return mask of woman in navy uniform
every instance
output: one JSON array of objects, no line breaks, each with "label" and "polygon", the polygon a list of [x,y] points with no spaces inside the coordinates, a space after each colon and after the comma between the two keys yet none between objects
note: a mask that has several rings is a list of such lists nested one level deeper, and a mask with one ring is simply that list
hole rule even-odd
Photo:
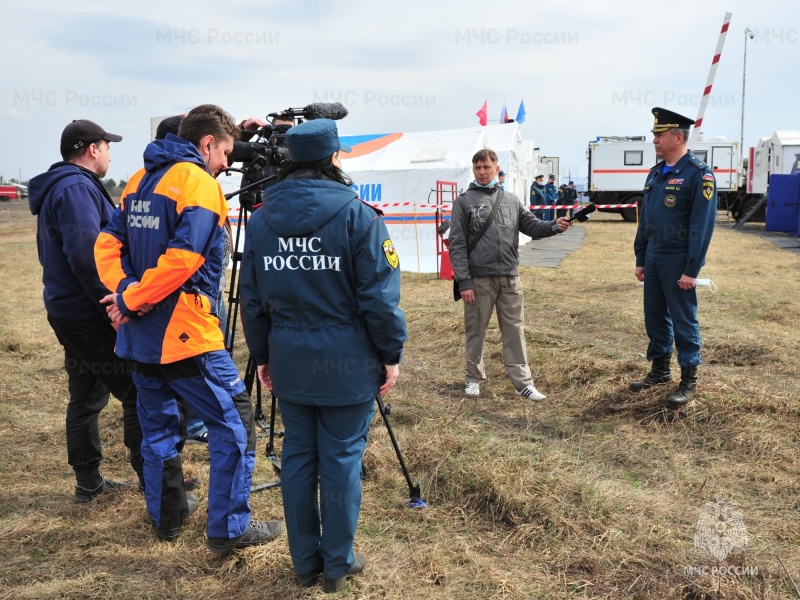
[{"label": "woman in navy uniform", "polygon": [[341,172],[338,152],[351,150],[340,144],[335,121],[318,118],[288,129],[285,138],[291,160],[281,167],[279,183],[267,189],[263,206],[254,212],[247,228],[240,289],[244,330],[249,349],[257,363],[259,380],[277,396],[285,433],[282,449],[281,483],[290,553],[300,586],[311,586],[322,572],[326,592],[342,590],[347,576],[362,572],[367,560],[354,552],[354,538],[361,502],[361,462],[377,393],[386,394],[396,382],[406,334],[405,313],[398,307],[400,295],[399,260],[379,211],[359,201],[348,177]]},{"label": "woman in navy uniform", "polygon": [[661,160],[649,173],[645,184],[639,224],[634,244],[636,259],[635,277],[644,283],[644,311],[646,331],[650,341],[646,358],[652,362],[652,369],[643,380],[629,386],[633,392],[672,380],[670,365],[674,341],[681,370],[680,386],[664,401],[669,409],[679,409],[687,404],[696,391],[701,342],[697,314],[696,279],[703,265],[713,231],[717,210],[716,184],[712,169],[687,149],[688,130],[695,121],[657,106],[652,110],[655,120],[653,129],[656,154]]}]

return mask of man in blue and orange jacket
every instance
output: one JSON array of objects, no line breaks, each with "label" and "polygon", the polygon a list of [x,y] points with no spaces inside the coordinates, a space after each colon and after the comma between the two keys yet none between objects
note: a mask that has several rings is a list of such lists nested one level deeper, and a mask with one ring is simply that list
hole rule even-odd
[{"label": "man in blue and orange jacket", "polygon": [[138,406],[143,435],[145,494],[148,511],[161,540],[176,540],[185,519],[196,507],[196,496],[184,492],[181,460],[176,448],[180,440],[181,418],[176,397],[181,397],[200,414],[209,431],[210,472],[207,546],[220,553],[273,540],[282,531],[280,522],[251,521],[248,502],[255,459],[255,424],[249,395],[225,346],[216,311],[223,251],[223,226],[229,207],[215,176],[225,169],[239,131],[231,116],[216,105],[201,105],[188,113],[181,124],[179,136],[169,135],[148,145],[144,154],[145,166],[131,178],[109,224],[101,233],[94,248],[100,278],[113,293],[105,298],[113,321],[120,323],[116,353],[133,361],[133,376],[139,392]]}]

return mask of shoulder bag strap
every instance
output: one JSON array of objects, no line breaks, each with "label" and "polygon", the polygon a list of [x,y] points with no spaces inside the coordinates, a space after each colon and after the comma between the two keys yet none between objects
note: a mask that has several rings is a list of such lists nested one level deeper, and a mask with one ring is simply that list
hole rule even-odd
[{"label": "shoulder bag strap", "polygon": [[500,202],[505,192],[500,188],[494,203],[490,214],[480,230],[470,243],[467,249],[467,254],[469,254],[474,248],[486,231],[494,218],[499,207]]}]

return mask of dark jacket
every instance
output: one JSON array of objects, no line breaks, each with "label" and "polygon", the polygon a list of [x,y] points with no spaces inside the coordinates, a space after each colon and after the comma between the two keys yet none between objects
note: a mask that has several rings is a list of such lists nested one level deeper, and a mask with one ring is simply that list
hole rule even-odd
[{"label": "dark jacket", "polygon": [[545,185],[535,182],[531,185],[530,194],[530,205],[545,205],[548,203],[545,189]]},{"label": "dark jacket", "polygon": [[705,262],[705,257],[712,235],[717,214],[717,198],[715,178],[710,167],[698,158],[689,150],[667,173],[663,175],[664,161],[659,162],[649,173],[644,188],[644,197],[641,205],[640,218],[634,245],[637,267],[644,267],[647,253],[664,254],[686,254],[686,263],[682,274],[696,278]]},{"label": "dark jacket", "polygon": [[467,249],[473,238],[481,229],[491,212],[493,201],[500,191],[497,187],[483,188],[472,183],[466,192],[459,196],[453,204],[450,233],[450,259],[460,290],[473,289],[472,277],[501,276],[517,276],[519,260],[519,232],[523,233],[537,240],[557,234],[555,221],[541,221],[522,205],[514,194],[504,191],[501,203],[493,220],[473,250],[467,256]]},{"label": "dark jacket", "polygon": [[243,323],[247,344],[257,364],[269,364],[275,396],[289,401],[309,405],[336,406],[372,402],[385,379],[384,364],[399,364],[406,335],[405,314],[398,306],[400,297],[400,263],[383,220],[374,209],[358,200],[353,189],[334,181],[308,178],[308,173],[299,173],[267,189],[262,207],[254,212],[247,226],[240,287]]},{"label": "dark jacket", "polygon": [[553,184],[549,183],[544,186],[547,204],[556,204],[559,198],[558,188]]},{"label": "dark jacket", "polygon": [[104,306],[100,304],[100,299],[109,293],[98,277],[93,254],[94,243],[100,231],[110,220],[114,205],[107,191],[95,173],[70,162],[60,162],[51,166],[48,171],[33,178],[29,186],[29,204],[31,212],[37,216],[37,245],[39,260],[43,267],[44,303],[47,313],[57,318],[72,320],[107,318]]}]

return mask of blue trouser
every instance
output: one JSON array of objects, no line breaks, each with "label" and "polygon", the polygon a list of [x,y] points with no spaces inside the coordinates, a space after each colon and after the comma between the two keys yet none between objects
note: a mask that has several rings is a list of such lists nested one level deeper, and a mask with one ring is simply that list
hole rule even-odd
[{"label": "blue trouser", "polygon": [[374,402],[343,406],[328,407],[305,405],[279,400],[282,421],[285,431],[281,459],[281,483],[285,517],[290,553],[296,573],[305,575],[323,566],[325,578],[336,579],[344,576],[354,564],[354,539],[361,503],[361,462],[374,409]]},{"label": "blue trouser", "polygon": [[650,361],[672,355],[673,339],[677,349],[679,365],[683,367],[700,364],[700,349],[701,345],[697,309],[697,298],[696,289],[682,290],[678,284],[686,264],[686,254],[657,254],[648,252],[645,261],[644,298],[644,311],[646,332],[650,340],[646,358]]},{"label": "blue trouser", "polygon": [[[187,437],[192,438],[202,435],[206,431],[206,427],[202,419],[195,409],[190,406],[186,413],[186,433]],[[222,332],[227,346],[228,342],[227,329],[227,323],[228,315],[224,299],[224,294],[221,289],[217,305],[217,314]]]},{"label": "blue trouser", "polygon": [[219,350],[165,365],[134,363],[133,375],[138,391],[138,411],[143,434],[142,453],[144,460],[145,494],[148,512],[159,530],[180,527],[185,514],[186,504],[182,468],[177,448],[180,440],[181,417],[176,396],[180,397],[201,416],[209,431],[208,441],[210,460],[207,533],[209,537],[230,538],[240,536],[249,529],[250,509],[248,502],[255,459],[255,425],[250,397],[227,350]]}]

